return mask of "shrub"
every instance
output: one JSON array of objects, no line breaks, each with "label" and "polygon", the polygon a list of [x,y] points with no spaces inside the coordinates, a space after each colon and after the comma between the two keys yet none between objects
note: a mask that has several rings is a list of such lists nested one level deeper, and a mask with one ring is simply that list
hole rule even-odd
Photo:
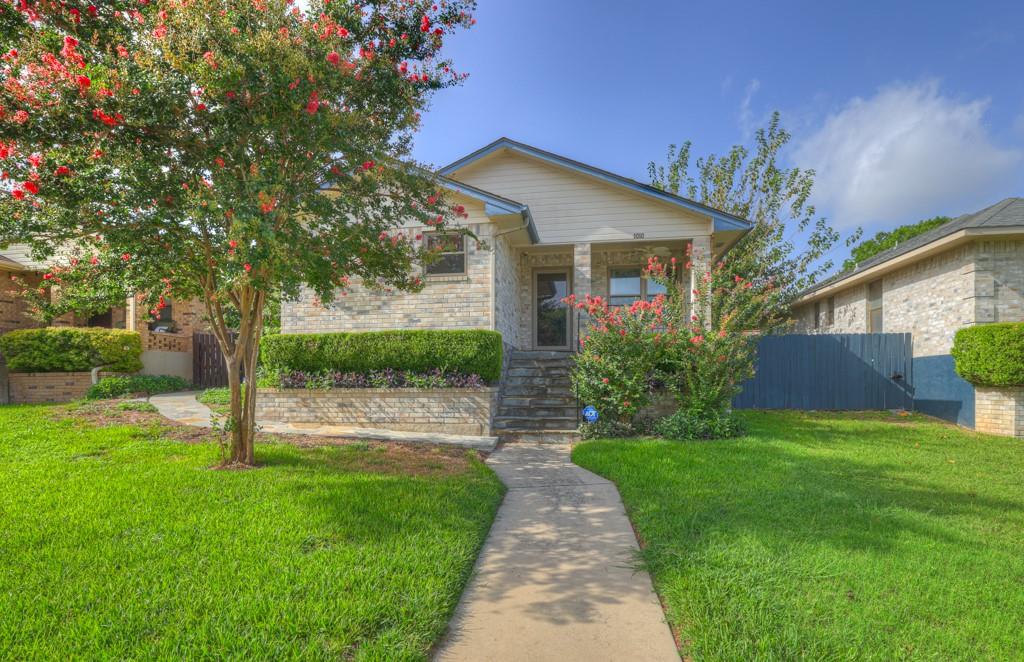
[{"label": "shrub", "polygon": [[128,395],[135,396],[147,396],[155,394],[186,390],[191,387],[191,383],[181,377],[173,376],[134,375],[130,376],[106,377],[101,379],[89,388],[86,394],[86,399],[109,399]]},{"label": "shrub", "polygon": [[734,437],[742,434],[743,430],[742,424],[733,412],[720,410],[716,408],[702,409],[681,409],[669,416],[661,419],[655,423],[654,429],[657,434],[668,439],[679,440],[702,440]]},{"label": "shrub", "polygon": [[13,331],[0,337],[0,352],[5,356],[10,372],[83,372],[101,366],[111,372],[136,372],[142,368],[141,356],[142,348],[140,335],[136,332],[114,329],[92,328],[42,328]]},{"label": "shrub", "polygon": [[996,323],[963,328],[956,333],[953,347],[951,351],[955,361],[955,367],[958,374],[970,383],[982,386],[1024,386],[1024,323]]},{"label": "shrub", "polygon": [[487,382],[499,380],[502,360],[502,341],[499,333],[485,330],[417,330],[353,333],[289,334],[266,336],[261,343],[261,363],[268,371],[313,373],[332,372],[366,374],[389,369],[397,371],[425,374],[437,370],[447,373],[478,375]]}]

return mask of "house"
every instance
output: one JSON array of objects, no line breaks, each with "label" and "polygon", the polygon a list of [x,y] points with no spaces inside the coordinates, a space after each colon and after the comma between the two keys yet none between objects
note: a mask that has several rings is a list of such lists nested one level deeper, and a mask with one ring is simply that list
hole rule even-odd
[{"label": "house", "polygon": [[965,326],[995,322],[1024,322],[1024,198],[1006,199],[976,213],[963,215],[856,265],[855,269],[827,279],[805,293],[794,308],[798,331],[810,333],[854,333],[911,332],[913,339],[913,376],[915,407],[920,411],[974,428],[975,424],[975,389],[955,373],[950,352],[955,332]]},{"label": "house", "polygon": [[503,399],[496,428],[575,429],[575,400],[569,395],[565,364],[567,353],[576,346],[579,323],[576,312],[561,302],[566,295],[599,295],[620,303],[656,296],[659,287],[643,277],[642,270],[649,256],[685,256],[689,245],[704,259],[723,254],[750,226],[746,220],[618,175],[504,137],[438,170],[439,180],[465,208],[469,218],[463,221],[482,243],[456,237],[449,241],[426,228],[409,228],[429,243],[444,246],[443,258],[426,268],[424,289],[417,293],[383,292],[356,285],[330,305],[321,305],[309,291],[281,306],[282,333],[340,332],[391,329],[492,329],[502,333],[513,375],[503,380]]},{"label": "house", "polygon": [[[149,321],[147,312],[131,297],[124,304],[90,317],[67,314],[52,321],[50,326],[99,327],[135,330],[140,333],[143,347],[143,374],[179,376],[193,380],[193,331],[202,326],[203,306],[197,301],[170,301],[157,320]],[[28,245],[13,244],[0,250],[0,334],[20,329],[41,327],[42,323],[31,316],[25,301],[18,294],[22,281],[32,284],[41,282],[44,272],[49,270],[51,263],[34,260]],[[0,355],[0,403],[7,402],[9,390],[9,378],[4,360]]]}]

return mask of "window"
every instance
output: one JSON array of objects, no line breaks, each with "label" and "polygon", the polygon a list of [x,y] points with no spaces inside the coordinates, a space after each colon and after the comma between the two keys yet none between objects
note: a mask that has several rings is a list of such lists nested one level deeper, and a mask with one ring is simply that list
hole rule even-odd
[{"label": "window", "polygon": [[173,307],[170,300],[166,298],[164,307],[158,309],[154,320],[150,322],[148,326],[150,331],[157,333],[174,333],[177,329],[176,324],[173,319]]},{"label": "window", "polygon": [[821,314],[821,302],[817,300],[814,304],[814,309],[813,313],[814,317],[814,321],[813,325],[815,330],[817,330],[820,328]]},{"label": "window", "polygon": [[630,268],[614,268],[609,271],[609,304],[613,306],[629,305],[638,300],[650,300],[660,294],[667,294],[664,286],[643,276],[643,271],[639,266]]},{"label": "window", "polygon": [[428,250],[438,252],[438,258],[426,267],[426,274],[431,275],[462,275],[466,273],[466,256],[464,236],[459,234],[431,234],[426,236],[426,246]]},{"label": "window", "polygon": [[869,333],[879,333],[883,332],[883,294],[882,281],[878,280],[868,284],[868,302],[867,307],[868,325],[867,329]]},{"label": "window", "polygon": [[830,327],[835,325],[835,298],[836,297],[832,296],[827,299],[827,312],[826,325]]}]

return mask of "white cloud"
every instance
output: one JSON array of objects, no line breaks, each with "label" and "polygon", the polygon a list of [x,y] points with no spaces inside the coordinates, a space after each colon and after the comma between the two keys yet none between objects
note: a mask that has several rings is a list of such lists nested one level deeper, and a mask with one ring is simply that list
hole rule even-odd
[{"label": "white cloud", "polygon": [[752,107],[753,98],[759,90],[761,84],[758,79],[751,79],[748,83],[746,87],[743,100],[741,102],[739,113],[739,123],[745,138],[753,135],[756,123],[753,112]]},{"label": "white cloud", "polygon": [[960,213],[978,208],[1019,191],[1006,188],[1022,159],[1021,150],[994,145],[982,121],[989,104],[987,99],[963,101],[941,95],[936,81],[910,85],[894,85],[882,89],[870,99],[855,98],[829,117],[817,131],[797,144],[793,158],[799,165],[817,170],[814,199],[820,209],[840,228],[910,220],[939,213]]}]

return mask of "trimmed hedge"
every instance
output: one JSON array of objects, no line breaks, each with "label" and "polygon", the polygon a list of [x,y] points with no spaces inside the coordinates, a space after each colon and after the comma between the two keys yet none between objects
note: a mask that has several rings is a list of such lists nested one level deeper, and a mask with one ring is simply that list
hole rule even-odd
[{"label": "trimmed hedge", "polygon": [[366,373],[388,369],[424,373],[437,369],[469,375],[476,374],[489,383],[499,380],[502,361],[502,340],[499,332],[484,330],[415,330],[353,333],[289,334],[266,336],[261,343],[261,362],[264,368],[274,371],[299,371],[309,373],[328,371]]},{"label": "trimmed hedge", "polygon": [[177,376],[134,375],[130,376],[104,377],[89,388],[85,397],[90,400],[115,398],[127,395],[149,396],[154,394],[174,392],[188,389],[192,386],[189,381]]},{"label": "trimmed hedge", "polygon": [[995,323],[963,328],[956,333],[952,352],[957,373],[967,381],[973,384],[983,386],[1024,386],[1024,323]]},{"label": "trimmed hedge", "polygon": [[45,372],[84,372],[102,366],[106,371],[129,373],[142,369],[141,355],[142,351],[141,336],[136,332],[116,329],[94,328],[51,328],[15,330],[0,337],[0,351],[6,359],[9,370],[16,373]]}]

